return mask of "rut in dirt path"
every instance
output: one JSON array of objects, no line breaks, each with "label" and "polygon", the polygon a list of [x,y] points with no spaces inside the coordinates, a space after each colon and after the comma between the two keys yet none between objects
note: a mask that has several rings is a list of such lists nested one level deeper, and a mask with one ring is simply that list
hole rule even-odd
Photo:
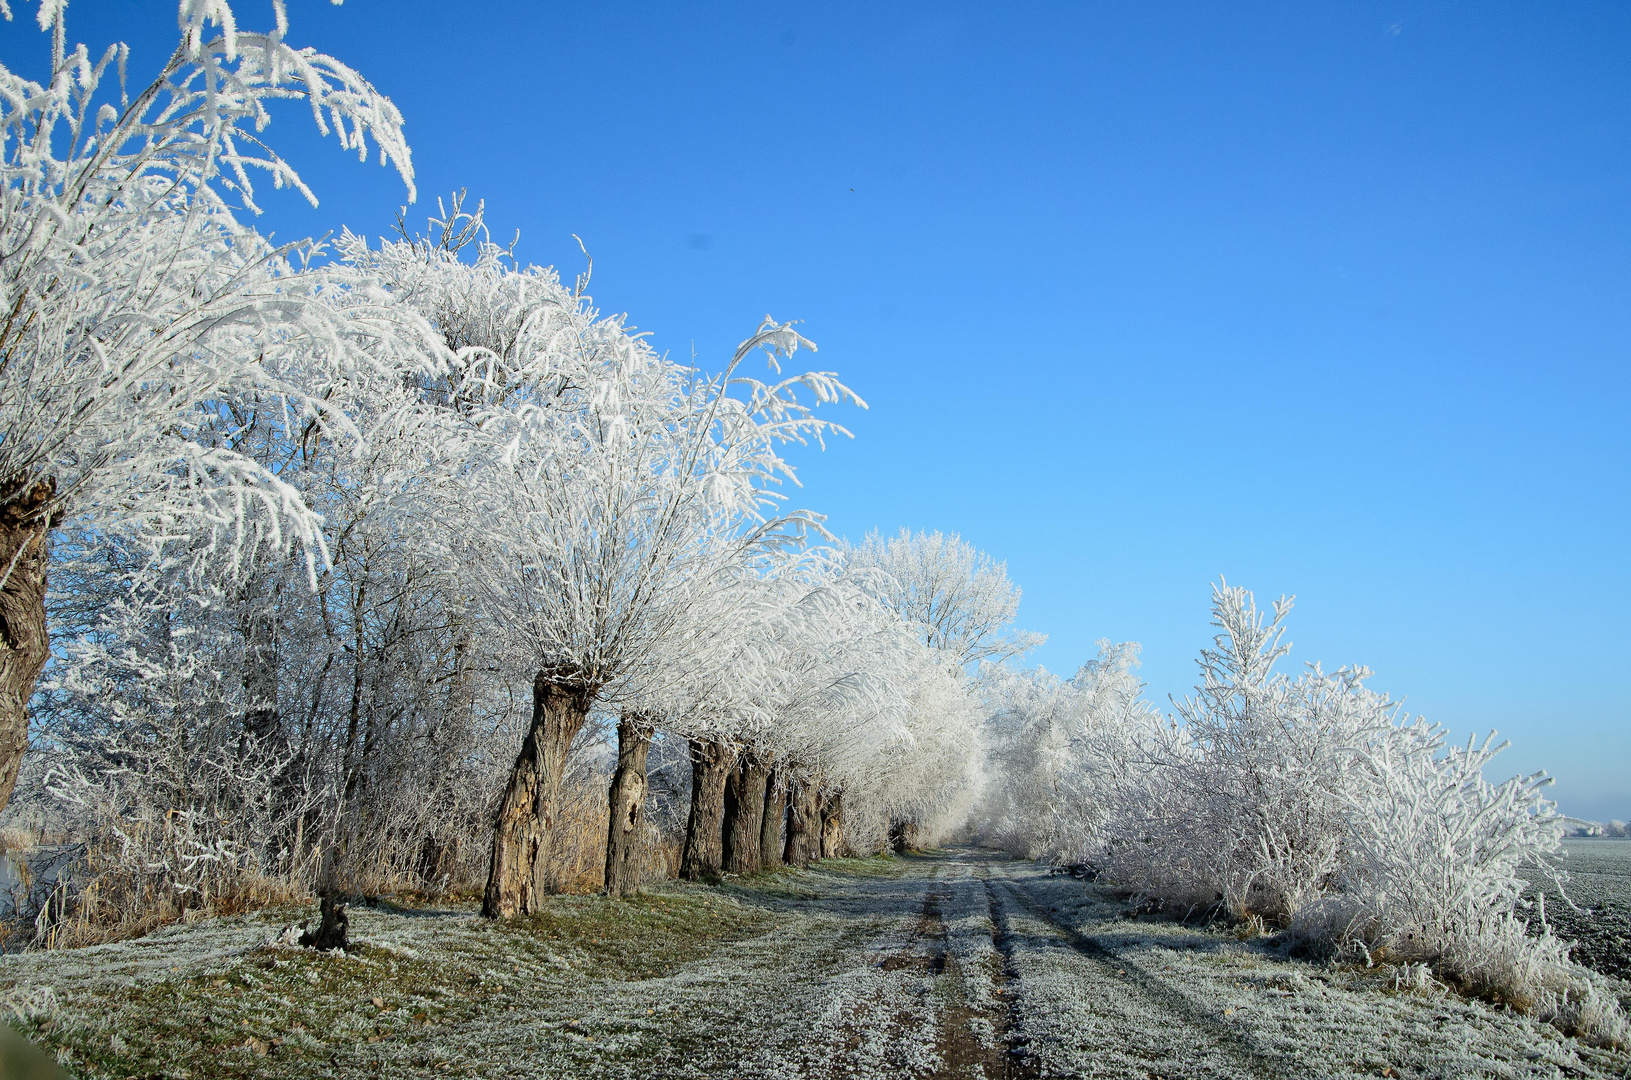
[{"label": "rut in dirt path", "polygon": [[1269,1056],[1174,987],[1069,926],[1000,862],[985,860],[979,874],[987,896],[994,943],[1003,959],[1003,973],[1012,989],[1008,997],[1013,1026],[1010,1039],[1027,1054],[1035,1075],[1174,1077],[1253,1077],[1269,1080],[1286,1075]]},{"label": "rut in dirt path", "polygon": [[[1014,1037],[1012,993],[1006,993],[1011,977],[1005,966],[983,971],[994,965],[959,964],[948,956],[950,932],[941,907],[952,898],[955,883],[943,882],[925,893],[921,922],[924,938],[936,943],[929,969],[933,973],[946,975],[945,998],[936,1050],[941,1062],[932,1080],[967,1077],[988,1080],[1029,1080],[1042,1076],[1034,1061],[1027,1059],[1022,1043]],[[975,993],[981,978],[989,978],[992,1002],[981,1000],[986,996]],[[990,935],[995,948],[999,937],[995,922],[990,923]]]}]

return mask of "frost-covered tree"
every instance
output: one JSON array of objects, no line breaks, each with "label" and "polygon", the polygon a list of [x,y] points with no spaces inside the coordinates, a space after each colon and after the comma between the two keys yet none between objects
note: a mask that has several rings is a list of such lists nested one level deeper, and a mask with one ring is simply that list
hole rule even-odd
[{"label": "frost-covered tree", "polygon": [[1162,720],[1142,697],[1143,685],[1136,675],[1138,645],[1100,641],[1099,655],[1066,681],[1041,668],[1021,672],[990,664],[981,671],[993,776],[982,811],[986,830],[1003,846],[1026,857],[1076,864],[1097,859],[1104,845],[1144,804],[1148,749],[1158,733]]},{"label": "frost-covered tree", "polygon": [[349,423],[324,402],[322,373],[367,363],[372,353],[358,338],[401,333],[393,320],[354,319],[335,308],[336,297],[234,216],[232,201],[254,210],[252,170],[311,195],[292,168],[260,138],[271,100],[305,99],[321,130],[335,129],[343,147],[366,154],[368,136],[411,186],[411,168],[397,109],[355,72],[331,57],[286,45],[283,4],[274,2],[275,29],[268,33],[241,32],[227,3],[183,1],[178,46],[158,77],[132,97],[122,85],[127,49],[114,45],[94,59],[83,45],[68,47],[62,2],[41,3],[38,22],[51,32],[51,68],[42,82],[0,68],[0,483],[0,805],[9,798],[26,740],[26,704],[48,652],[44,607],[50,531],[73,518],[150,550],[185,537],[196,563],[226,572],[297,544],[314,568],[323,556],[317,517],[293,487],[251,455],[207,431],[223,402],[259,398],[291,430],[307,425],[345,432]]},{"label": "frost-covered tree", "polygon": [[722,865],[722,823],[729,779],[739,774],[742,757],[754,759],[743,735],[762,722],[763,688],[783,659],[776,640],[786,615],[783,590],[774,573],[784,558],[766,562],[769,580],[742,567],[695,596],[683,618],[657,646],[657,654],[643,668],[645,677],[625,687],[618,733],[618,767],[610,783],[606,886],[611,895],[625,895],[639,885],[634,874],[646,782],[644,761],[657,731],[687,747],[691,777],[689,807],[678,873],[690,879],[719,873]]},{"label": "frost-covered tree", "polygon": [[[892,814],[935,825],[973,788],[980,750],[976,709],[965,674],[919,640],[920,628],[895,615],[856,575],[832,566],[810,586],[794,607],[800,618],[789,624],[765,697],[767,722],[747,734],[757,759],[774,763],[774,775],[760,765],[766,795],[761,805],[774,815],[767,823],[755,801],[759,779],[744,769],[740,811],[726,816],[738,824],[739,848],[750,853],[753,830],[759,828],[759,862],[774,844],[784,801],[788,807],[785,859],[795,863],[848,851],[878,851],[888,842]],[[750,854],[737,867],[750,870],[756,863]]]},{"label": "frost-covered tree", "polygon": [[[47,743],[68,749],[86,775],[112,777],[123,759],[162,738],[190,745],[199,763],[220,757],[282,761],[275,773],[282,817],[258,836],[259,868],[328,891],[376,891],[394,881],[425,887],[468,876],[492,791],[494,748],[511,734],[503,677],[483,658],[481,632],[446,558],[448,546],[436,528],[435,481],[424,403],[452,381],[452,357],[436,356],[435,341],[417,340],[406,353],[379,348],[374,363],[326,384],[327,404],[369,434],[366,440],[330,438],[320,424],[288,429],[280,411],[245,397],[221,403],[199,429],[276,472],[321,518],[321,541],[329,557],[311,576],[266,560],[225,576],[192,570],[186,545],[171,544],[160,560],[94,535],[67,550],[52,602],[60,659],[36,708]],[[348,256],[319,272],[340,303],[393,284],[388,277]],[[157,711],[141,681],[121,673],[156,671],[187,688]],[[155,805],[190,812],[185,790],[172,785],[148,795]],[[138,713],[149,718],[103,737],[100,718]],[[194,642],[199,652],[150,655],[153,643]],[[112,616],[132,606],[152,613],[151,626]],[[307,862],[290,870],[276,853],[293,846]]]},{"label": "frost-covered tree", "polygon": [[844,845],[855,853],[868,854],[892,846],[899,850],[932,845],[957,832],[969,818],[982,792],[987,748],[981,728],[982,712],[976,684],[959,670],[948,667],[941,653],[914,642],[902,650],[902,670],[895,678],[903,697],[897,725],[868,727],[873,754],[842,773]]},{"label": "frost-covered tree", "polygon": [[1386,729],[1397,710],[1388,699],[1364,687],[1369,671],[1358,666],[1327,673],[1314,664],[1295,680],[1273,670],[1290,647],[1282,638],[1291,599],[1277,600],[1271,617],[1257,609],[1248,591],[1222,583],[1214,588],[1214,622],[1219,631],[1212,648],[1201,651],[1202,682],[1195,696],[1177,705],[1186,749],[1174,752],[1185,786],[1185,822],[1173,821],[1172,828],[1199,830],[1190,855],[1206,861],[1208,882],[1237,914],[1249,911],[1283,922],[1320,893],[1340,865],[1347,824],[1346,802],[1353,789],[1357,748],[1376,732]]},{"label": "frost-covered tree", "polygon": [[511,357],[487,346],[471,357],[446,465],[453,482],[445,513],[460,542],[459,554],[475,604],[503,635],[506,655],[532,673],[533,717],[500,806],[484,912],[495,916],[529,912],[554,885],[548,878],[548,855],[565,755],[597,699],[614,705],[626,687],[658,679],[650,665],[674,660],[661,646],[688,625],[699,598],[758,556],[787,544],[812,517],[778,513],[775,485],[793,474],[777,450],[786,441],[821,437],[835,426],[814,416],[814,404],[855,398],[829,373],[811,373],[769,384],[742,375],[739,365],[762,347],[775,360],[809,344],[789,326],[769,320],[738,349],[726,371],[712,378],[659,357],[616,319],[600,318],[580,295],[558,289],[535,305]]},{"label": "frost-covered tree", "polygon": [[[777,862],[786,850],[779,842],[781,814],[789,788],[796,789],[791,829],[806,840],[818,832],[815,821],[825,799],[830,848],[840,846],[841,801],[850,762],[837,752],[842,746],[865,758],[885,731],[899,731],[913,674],[909,661],[918,648],[908,627],[825,560],[815,565],[807,576],[782,583],[786,606],[771,643],[775,651],[757,695],[758,712],[738,729],[737,739],[745,749],[727,783],[724,813],[725,866],[737,872],[751,872],[765,861],[767,848]],[[818,853],[795,849],[793,862]],[[768,806],[776,817],[767,824],[764,816]]]},{"label": "frost-covered tree", "polygon": [[1043,644],[1045,636],[1015,629],[1012,625],[1020,600],[1020,590],[1008,579],[1006,567],[953,534],[948,537],[939,532],[913,534],[903,529],[898,536],[886,539],[873,532],[860,544],[844,547],[845,562],[853,573],[866,576],[880,599],[906,621],[919,628],[925,642],[963,666],[987,660],[1012,660]]}]

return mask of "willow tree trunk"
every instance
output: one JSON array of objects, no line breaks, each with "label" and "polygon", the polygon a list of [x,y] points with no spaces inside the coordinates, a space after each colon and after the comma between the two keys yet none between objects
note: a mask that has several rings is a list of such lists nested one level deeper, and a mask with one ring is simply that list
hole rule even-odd
[{"label": "willow tree trunk", "polygon": [[722,830],[726,779],[731,770],[734,754],[724,742],[691,740],[690,747],[693,769],[690,813],[680,871],[681,877],[691,880],[718,876],[722,864]]},{"label": "willow tree trunk", "polygon": [[888,837],[891,848],[897,853],[921,850],[922,829],[920,825],[913,821],[896,819],[890,823]]},{"label": "willow tree trunk", "polygon": [[787,801],[787,782],[785,774],[780,768],[771,771],[767,780],[761,820],[760,845],[760,858],[761,868],[766,869],[781,865],[783,861],[782,830]]},{"label": "willow tree trunk", "polygon": [[820,854],[822,858],[831,858],[844,856],[845,846],[843,823],[842,792],[837,792],[822,804],[820,815]]},{"label": "willow tree trunk", "polygon": [[551,841],[557,825],[566,756],[573,740],[585,722],[593,696],[588,688],[555,682],[542,671],[535,677],[531,726],[514,765],[496,817],[489,876],[481,914],[493,918],[530,914],[540,909],[542,898],[556,888],[550,874]]},{"label": "willow tree trunk", "polygon": [[760,867],[761,830],[766,787],[769,777],[769,767],[753,753],[743,755],[728,777],[724,794],[725,822],[723,832],[724,868],[731,873],[748,874],[757,872]]},{"label": "willow tree trunk", "polygon": [[790,865],[803,867],[819,856],[820,831],[819,794],[815,783],[801,781],[791,786],[785,854],[785,861]]},{"label": "willow tree trunk", "polygon": [[28,704],[49,652],[45,605],[47,582],[49,522],[40,512],[56,494],[53,482],[35,484],[26,491],[0,489],[0,636],[0,811],[9,803],[27,745]]},{"label": "willow tree trunk", "polygon": [[609,792],[608,834],[605,871],[605,886],[608,897],[624,897],[637,892],[639,887],[639,840],[648,790],[647,775],[647,759],[653,730],[638,718],[625,716],[618,724],[618,757]]}]

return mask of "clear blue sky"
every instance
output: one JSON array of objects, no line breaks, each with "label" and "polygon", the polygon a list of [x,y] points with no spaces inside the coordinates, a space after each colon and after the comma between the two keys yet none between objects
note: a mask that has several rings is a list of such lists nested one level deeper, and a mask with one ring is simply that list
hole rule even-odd
[{"label": "clear blue sky", "polygon": [[[1106,637],[1142,641],[1152,696],[1185,693],[1207,637],[1207,584],[1221,573],[1267,597],[1295,592],[1293,659],[1371,665],[1375,685],[1462,734],[1495,726],[1514,741],[1502,772],[1549,768],[1565,812],[1631,818],[1631,570],[1627,570],[1631,383],[1631,7],[1606,4],[965,5],[649,5],[291,0],[291,40],[340,56],[389,93],[407,115],[424,214],[438,192],[467,186],[525,259],[578,271],[577,233],[595,258],[593,294],[672,350],[717,366],[763,314],[803,319],[824,367],[838,370],[873,406],[847,418],[856,440],[802,457],[803,502],[848,536],[898,528],[954,530],[1006,562],[1025,592],[1022,623],[1052,636],[1039,661],[1068,674]],[[279,195],[260,224],[286,238],[349,226],[384,233],[402,196],[393,174],[321,145],[300,113],[286,109],[270,131],[324,200],[317,211]],[[173,41],[174,0],[73,0],[71,38],[133,43],[132,76],[154,72]],[[37,72],[47,44],[20,10],[0,56]],[[269,5],[238,0],[243,25],[269,23]]]}]

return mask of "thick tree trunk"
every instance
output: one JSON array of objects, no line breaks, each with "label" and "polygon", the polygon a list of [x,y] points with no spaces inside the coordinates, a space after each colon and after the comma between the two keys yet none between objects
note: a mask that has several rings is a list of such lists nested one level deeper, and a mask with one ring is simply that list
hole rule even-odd
[{"label": "thick tree trunk", "polygon": [[799,867],[807,866],[812,860],[819,857],[820,823],[818,789],[813,782],[801,781],[791,786],[785,855],[785,860],[788,864]]},{"label": "thick tree trunk", "polygon": [[304,932],[299,939],[300,946],[322,951],[346,950],[348,946],[348,917],[345,904],[332,895],[322,895],[320,899],[320,922],[317,930]]},{"label": "thick tree trunk", "polygon": [[891,848],[898,854],[921,849],[922,830],[917,822],[897,819],[891,822],[888,835]]},{"label": "thick tree trunk", "polygon": [[637,717],[624,716],[618,724],[618,759],[609,790],[609,814],[605,877],[605,886],[608,897],[623,897],[637,892],[639,887],[638,848],[647,793],[647,759],[653,730]]},{"label": "thick tree trunk", "polygon": [[551,844],[557,821],[567,751],[586,719],[593,695],[586,687],[558,684],[541,671],[535,678],[532,722],[505,789],[496,818],[489,877],[484,896],[482,915],[492,918],[529,914],[539,910],[543,897],[557,887],[549,872]]},{"label": "thick tree trunk", "polygon": [[842,792],[836,792],[821,806],[820,821],[820,854],[822,858],[843,857],[846,849],[843,826]]},{"label": "thick tree trunk", "polygon": [[780,769],[775,769],[768,776],[761,820],[760,847],[760,861],[762,869],[768,869],[783,864],[782,830],[787,804],[787,781],[785,773]]},{"label": "thick tree trunk", "polygon": [[722,741],[692,741],[690,747],[693,767],[691,807],[680,871],[680,877],[690,880],[718,876],[722,865],[722,833],[725,783],[734,759],[732,750]]},{"label": "thick tree trunk", "polygon": [[54,483],[38,483],[26,491],[0,489],[0,646],[0,811],[8,805],[28,743],[28,704],[49,653],[45,605],[47,582],[49,523],[40,513],[55,495]]},{"label": "thick tree trunk", "polygon": [[742,756],[728,777],[724,794],[725,822],[723,831],[724,867],[728,872],[739,874],[756,873],[760,867],[761,827],[769,769],[758,757],[750,752]]}]

